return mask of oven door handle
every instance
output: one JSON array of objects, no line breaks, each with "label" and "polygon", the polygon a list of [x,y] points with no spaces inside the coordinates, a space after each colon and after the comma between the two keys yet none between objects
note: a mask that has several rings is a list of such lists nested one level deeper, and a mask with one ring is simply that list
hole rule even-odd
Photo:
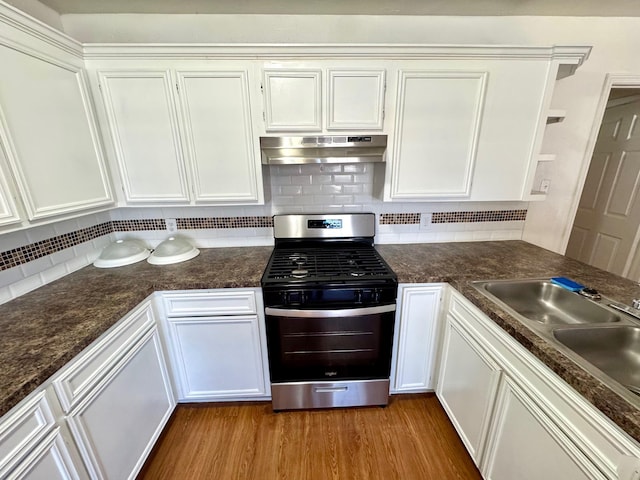
[{"label": "oven door handle", "polygon": [[396,311],[396,304],[385,305],[372,307],[330,310],[332,309],[322,310],[285,309],[269,307],[265,308],[265,314],[269,316],[282,317],[315,318],[353,317],[357,316],[372,315]]}]

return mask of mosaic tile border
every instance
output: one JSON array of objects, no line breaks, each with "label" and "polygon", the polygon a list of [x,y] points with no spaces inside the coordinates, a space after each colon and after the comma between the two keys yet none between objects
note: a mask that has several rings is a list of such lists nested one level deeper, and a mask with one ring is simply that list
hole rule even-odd
[{"label": "mosaic tile border", "polygon": [[[64,234],[0,253],[0,271],[10,269],[40,258],[114,232],[149,231],[161,231],[166,230],[166,222],[162,217],[155,219],[145,219],[115,220]],[[178,228],[183,230],[194,229],[234,228],[268,228],[273,226],[272,217],[264,216],[260,217],[222,217],[200,218],[176,218]]]},{"label": "mosaic tile border", "polygon": [[440,212],[434,212],[432,215],[432,223],[461,223],[484,222],[513,221],[522,221],[526,220],[527,210],[523,209],[521,210],[502,210],[480,211]]},{"label": "mosaic tile border", "polygon": [[412,224],[420,224],[421,214],[419,213],[385,213],[380,215],[379,223],[382,225],[389,225]]},{"label": "mosaic tile border", "polygon": [[255,217],[221,217],[199,218],[181,218],[177,219],[177,229],[216,229],[239,228],[268,228],[273,227],[273,217],[261,216]]},{"label": "mosaic tile border", "polygon": [[[521,209],[519,210],[500,210],[476,211],[432,212],[432,223],[444,224],[445,223],[461,223],[484,222],[511,221],[526,221],[527,209]],[[379,223],[382,225],[403,225],[420,224],[421,213],[386,213],[380,215],[380,219]]]},{"label": "mosaic tile border", "polygon": [[[148,219],[114,220],[60,235],[0,253],[0,271],[6,270],[94,239],[98,237],[116,232],[147,231],[161,231],[166,229],[165,219],[161,218]],[[181,218],[175,219],[179,230],[202,229],[268,228],[273,227],[273,218],[269,216],[221,217]],[[505,221],[522,221],[526,219],[527,210],[492,210],[492,211],[458,212],[433,212],[432,217],[432,223],[459,223]],[[380,215],[380,225],[420,224],[421,213],[386,213]]]},{"label": "mosaic tile border", "polygon": [[0,253],[0,271],[6,270],[74,246],[114,232],[112,222],[106,222],[94,226],[85,228],[72,232],[60,235]]}]

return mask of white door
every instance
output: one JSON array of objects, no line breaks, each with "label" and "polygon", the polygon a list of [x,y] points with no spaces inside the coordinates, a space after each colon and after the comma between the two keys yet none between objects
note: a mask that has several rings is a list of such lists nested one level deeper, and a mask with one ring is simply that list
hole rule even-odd
[{"label": "white door", "polygon": [[128,203],[154,202],[161,203],[185,203],[190,201],[173,92],[174,87],[169,70],[159,71],[129,71],[99,72],[99,80],[126,198]]},{"label": "white door", "polygon": [[328,79],[328,99],[327,130],[382,130],[384,114],[385,80],[385,70],[351,70],[331,69],[327,71]]},{"label": "white door", "polygon": [[399,74],[399,89],[396,107],[395,142],[391,166],[391,198],[412,200],[442,197],[469,197],[479,135],[486,78],[485,72],[451,72],[407,71],[401,70]]},{"label": "white door", "polygon": [[14,471],[7,477],[10,480],[80,480],[89,478],[86,471],[81,467],[77,467],[63,437],[60,427],[56,427],[47,437],[42,440],[22,463],[18,465]]},{"label": "white door", "polygon": [[85,75],[80,67],[50,58],[40,58],[34,53],[28,54],[0,45],[0,63],[2,70],[0,77],[0,142],[14,175],[29,218],[33,220],[112,204],[112,194],[95,121],[95,116],[87,88]]},{"label": "white door", "polygon": [[436,390],[437,396],[475,463],[479,464],[485,442],[501,372],[499,368],[477,343],[471,339],[452,317],[448,315],[445,329],[440,368]]},{"label": "white door", "polygon": [[67,418],[76,441],[93,478],[102,479],[130,479],[136,476],[174,409],[174,401],[157,330],[154,326],[118,363],[77,408]]},{"label": "white door", "polygon": [[399,288],[400,308],[397,318],[394,349],[392,363],[392,393],[425,391],[434,389],[433,377],[437,340],[438,314],[442,287],[431,285],[404,285]]},{"label": "white door", "polygon": [[322,131],[322,102],[321,87],[322,71],[318,69],[296,69],[294,70],[264,70],[263,75],[263,88],[265,111],[265,128],[267,132],[286,131]]},{"label": "white door", "polygon": [[507,376],[503,376],[499,396],[495,406],[496,411],[486,448],[486,452],[481,468],[484,479],[491,480],[526,480],[557,479],[570,480],[605,479],[604,475],[599,471],[526,393]]},{"label": "white door", "polygon": [[637,236],[640,223],[640,198],[638,190],[640,186],[640,126],[637,119],[640,114],[640,100],[630,103],[610,108],[606,111],[599,134],[565,255],[622,276],[628,276],[631,263],[631,258],[637,247]]},{"label": "white door", "polygon": [[176,365],[175,370],[181,392],[179,401],[210,401],[248,397],[258,397],[268,395],[263,365],[263,354],[258,315],[188,318],[169,318],[170,336]]},{"label": "white door", "polygon": [[252,130],[250,110],[248,77],[246,69],[238,71],[220,71],[196,72],[178,71],[179,92],[185,136],[185,144],[191,167],[195,201],[203,203],[256,203],[260,201],[262,180],[260,172],[259,156],[256,152],[255,139]]}]

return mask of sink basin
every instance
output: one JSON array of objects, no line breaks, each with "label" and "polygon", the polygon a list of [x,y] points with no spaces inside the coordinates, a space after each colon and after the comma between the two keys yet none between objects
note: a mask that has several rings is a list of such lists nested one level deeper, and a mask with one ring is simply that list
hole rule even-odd
[{"label": "sink basin", "polygon": [[553,331],[553,336],[556,340],[623,385],[634,393],[640,395],[640,327],[631,325],[608,325],[606,326],[566,329],[558,328]]},{"label": "sink basin", "polygon": [[535,280],[516,280],[475,282],[474,285],[481,291],[488,294],[507,306],[526,319],[546,325],[563,325],[618,322],[621,318],[616,313],[578,294],[567,290],[547,280],[533,279]]}]

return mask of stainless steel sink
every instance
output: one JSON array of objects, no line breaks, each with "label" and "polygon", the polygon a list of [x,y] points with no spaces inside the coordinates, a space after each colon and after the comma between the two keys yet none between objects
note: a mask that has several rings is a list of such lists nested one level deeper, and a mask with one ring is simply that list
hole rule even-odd
[{"label": "stainless steel sink", "polygon": [[544,324],[557,325],[618,322],[621,316],[614,312],[573,292],[567,290],[547,280],[533,280],[518,280],[477,282],[473,284],[481,291],[487,292],[497,300],[527,319]]},{"label": "stainless steel sink", "polygon": [[576,363],[640,408],[640,319],[635,311],[626,311],[623,304],[619,304],[608,299],[593,300],[555,285],[547,279],[518,279],[471,282],[477,290],[548,341]]},{"label": "stainless steel sink", "polygon": [[553,330],[553,335],[555,339],[636,394],[640,394],[640,326],[616,325],[574,329],[558,328]]}]

